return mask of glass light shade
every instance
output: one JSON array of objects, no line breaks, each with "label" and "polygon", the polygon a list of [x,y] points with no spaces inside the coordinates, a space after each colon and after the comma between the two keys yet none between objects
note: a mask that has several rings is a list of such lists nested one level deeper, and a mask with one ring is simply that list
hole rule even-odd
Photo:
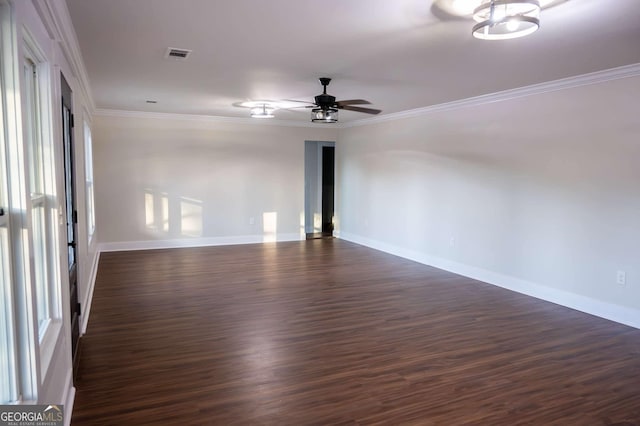
[{"label": "glass light shade", "polygon": [[473,27],[472,32],[473,36],[480,39],[491,40],[500,40],[520,37],[528,35],[536,31],[539,27],[539,20],[540,6],[538,0],[485,0],[482,4],[475,9],[473,17],[478,23]]},{"label": "glass light shade", "polygon": [[272,118],[274,117],[273,113],[275,109],[263,104],[262,106],[255,107],[251,108],[251,117],[254,118]]},{"label": "glass light shade", "polygon": [[325,109],[319,108],[314,108],[311,112],[311,121],[313,122],[330,123],[334,123],[338,121],[338,108],[329,108]]}]

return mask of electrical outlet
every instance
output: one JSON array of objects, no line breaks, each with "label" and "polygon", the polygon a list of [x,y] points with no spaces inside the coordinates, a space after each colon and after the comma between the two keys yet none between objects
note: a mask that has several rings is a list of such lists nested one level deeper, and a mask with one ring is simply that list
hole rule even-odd
[{"label": "electrical outlet", "polygon": [[626,275],[625,271],[619,270],[618,269],[616,276],[616,281],[618,285],[625,286],[626,284]]},{"label": "electrical outlet", "polygon": [[455,247],[456,243],[456,238],[454,237],[450,237],[449,243],[450,247]]}]

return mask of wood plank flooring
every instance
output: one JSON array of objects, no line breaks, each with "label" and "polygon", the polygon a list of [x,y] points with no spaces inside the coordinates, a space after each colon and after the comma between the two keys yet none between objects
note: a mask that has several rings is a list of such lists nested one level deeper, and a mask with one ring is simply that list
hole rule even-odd
[{"label": "wood plank flooring", "polygon": [[101,256],[88,330],[83,345],[73,420],[73,425],[400,425],[640,425],[640,331],[608,321],[336,239],[321,239],[286,243],[109,253]]}]

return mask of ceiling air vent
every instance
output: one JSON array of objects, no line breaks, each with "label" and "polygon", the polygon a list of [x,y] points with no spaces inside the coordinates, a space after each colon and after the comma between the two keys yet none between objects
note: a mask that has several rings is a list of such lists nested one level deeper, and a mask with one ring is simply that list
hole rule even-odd
[{"label": "ceiling air vent", "polygon": [[192,50],[186,49],[173,48],[169,47],[166,52],[165,54],[165,58],[167,58],[179,60],[186,60],[190,54],[191,54]]}]

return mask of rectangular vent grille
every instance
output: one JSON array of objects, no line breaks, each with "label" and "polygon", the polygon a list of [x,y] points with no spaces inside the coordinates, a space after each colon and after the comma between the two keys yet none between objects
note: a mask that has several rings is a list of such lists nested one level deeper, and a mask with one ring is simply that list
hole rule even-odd
[{"label": "rectangular vent grille", "polygon": [[186,60],[189,56],[191,54],[192,50],[184,49],[173,48],[169,47],[166,52],[165,54],[165,58],[169,58],[179,60]]}]

